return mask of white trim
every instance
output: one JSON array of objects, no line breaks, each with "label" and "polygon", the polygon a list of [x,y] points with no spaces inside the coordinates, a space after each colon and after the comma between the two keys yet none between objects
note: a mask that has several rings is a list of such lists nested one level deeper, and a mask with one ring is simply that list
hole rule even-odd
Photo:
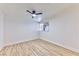
[{"label": "white trim", "polygon": [[44,38],[40,38],[46,41],[50,42],[57,45],[70,50],[75,52],[79,53],[79,49],[77,49],[70,47],[66,46],[56,42],[54,42]]},{"label": "white trim", "polygon": [[29,41],[37,39],[38,38],[30,38],[32,39],[22,41],[14,42],[10,44],[7,44],[3,47],[10,45],[17,44],[22,42]]}]

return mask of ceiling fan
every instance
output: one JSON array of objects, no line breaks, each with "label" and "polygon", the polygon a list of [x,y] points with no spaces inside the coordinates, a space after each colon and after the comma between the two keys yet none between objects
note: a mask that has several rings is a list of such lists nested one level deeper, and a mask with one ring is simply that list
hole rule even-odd
[{"label": "ceiling fan", "polygon": [[42,17],[37,17],[39,16],[43,14],[44,13],[39,12],[41,13],[38,13],[34,10],[31,11],[27,10],[25,10],[29,13],[33,15],[32,16],[33,20],[40,24],[40,31],[48,31],[49,22],[48,24],[48,22],[44,22],[42,21]]},{"label": "ceiling fan", "polygon": [[36,11],[34,9],[33,11],[25,10],[28,12],[31,14],[32,14],[32,18],[36,17],[38,15],[42,15],[44,13],[36,13]]}]

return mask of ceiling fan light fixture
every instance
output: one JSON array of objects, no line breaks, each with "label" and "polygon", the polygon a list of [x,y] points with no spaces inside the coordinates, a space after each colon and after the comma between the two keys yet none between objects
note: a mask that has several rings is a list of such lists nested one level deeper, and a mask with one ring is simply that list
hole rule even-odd
[{"label": "ceiling fan light fixture", "polygon": [[33,19],[33,20],[37,22],[41,22],[42,20],[42,16],[38,15],[37,17],[37,15],[31,19]]},{"label": "ceiling fan light fixture", "polygon": [[36,17],[36,14],[32,14],[33,17]]},{"label": "ceiling fan light fixture", "polygon": [[42,20],[42,14],[44,13],[36,13],[36,11],[34,9],[33,11],[25,10],[28,12],[32,15],[32,19],[37,22],[41,22]]}]

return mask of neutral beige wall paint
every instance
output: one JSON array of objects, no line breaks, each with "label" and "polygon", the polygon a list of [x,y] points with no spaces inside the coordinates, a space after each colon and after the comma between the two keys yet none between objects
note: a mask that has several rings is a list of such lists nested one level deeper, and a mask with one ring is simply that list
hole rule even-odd
[{"label": "neutral beige wall paint", "polygon": [[41,37],[53,42],[57,43],[64,46],[65,47],[71,48],[75,50],[79,51],[79,5],[77,5],[77,6],[69,8],[69,9],[64,11],[63,13],[58,16],[54,18],[52,18],[51,22],[50,20],[49,32],[43,32],[41,33]]}]

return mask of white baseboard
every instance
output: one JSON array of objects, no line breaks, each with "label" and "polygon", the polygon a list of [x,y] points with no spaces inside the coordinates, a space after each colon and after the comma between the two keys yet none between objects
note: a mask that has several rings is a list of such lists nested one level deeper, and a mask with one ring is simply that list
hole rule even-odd
[{"label": "white baseboard", "polygon": [[34,40],[38,38],[32,38],[32,39],[21,41],[9,44],[6,44],[2,47],[0,47],[0,50],[6,46],[16,44],[27,41]]},{"label": "white baseboard", "polygon": [[77,49],[70,47],[57,43],[44,38],[40,38],[46,41],[50,42],[57,45],[70,50],[76,52],[78,52],[79,54],[79,49]]},{"label": "white baseboard", "polygon": [[37,37],[33,38],[26,40],[15,42],[13,42],[9,44],[5,44],[4,47],[10,45],[21,43],[27,41],[29,41],[37,39]]},{"label": "white baseboard", "polygon": [[[79,54],[79,49],[77,49],[70,47],[66,46],[56,42],[54,42],[44,38],[40,38],[41,39],[52,43],[65,48],[75,52],[78,52]],[[13,44],[9,44],[7,45],[11,45],[23,42],[25,41],[19,41],[20,42],[11,43]],[[28,41],[37,39],[39,38],[31,38],[33,39],[25,40]],[[7,46],[6,44],[5,46]],[[2,49],[2,48],[1,47],[1,49]]]}]

